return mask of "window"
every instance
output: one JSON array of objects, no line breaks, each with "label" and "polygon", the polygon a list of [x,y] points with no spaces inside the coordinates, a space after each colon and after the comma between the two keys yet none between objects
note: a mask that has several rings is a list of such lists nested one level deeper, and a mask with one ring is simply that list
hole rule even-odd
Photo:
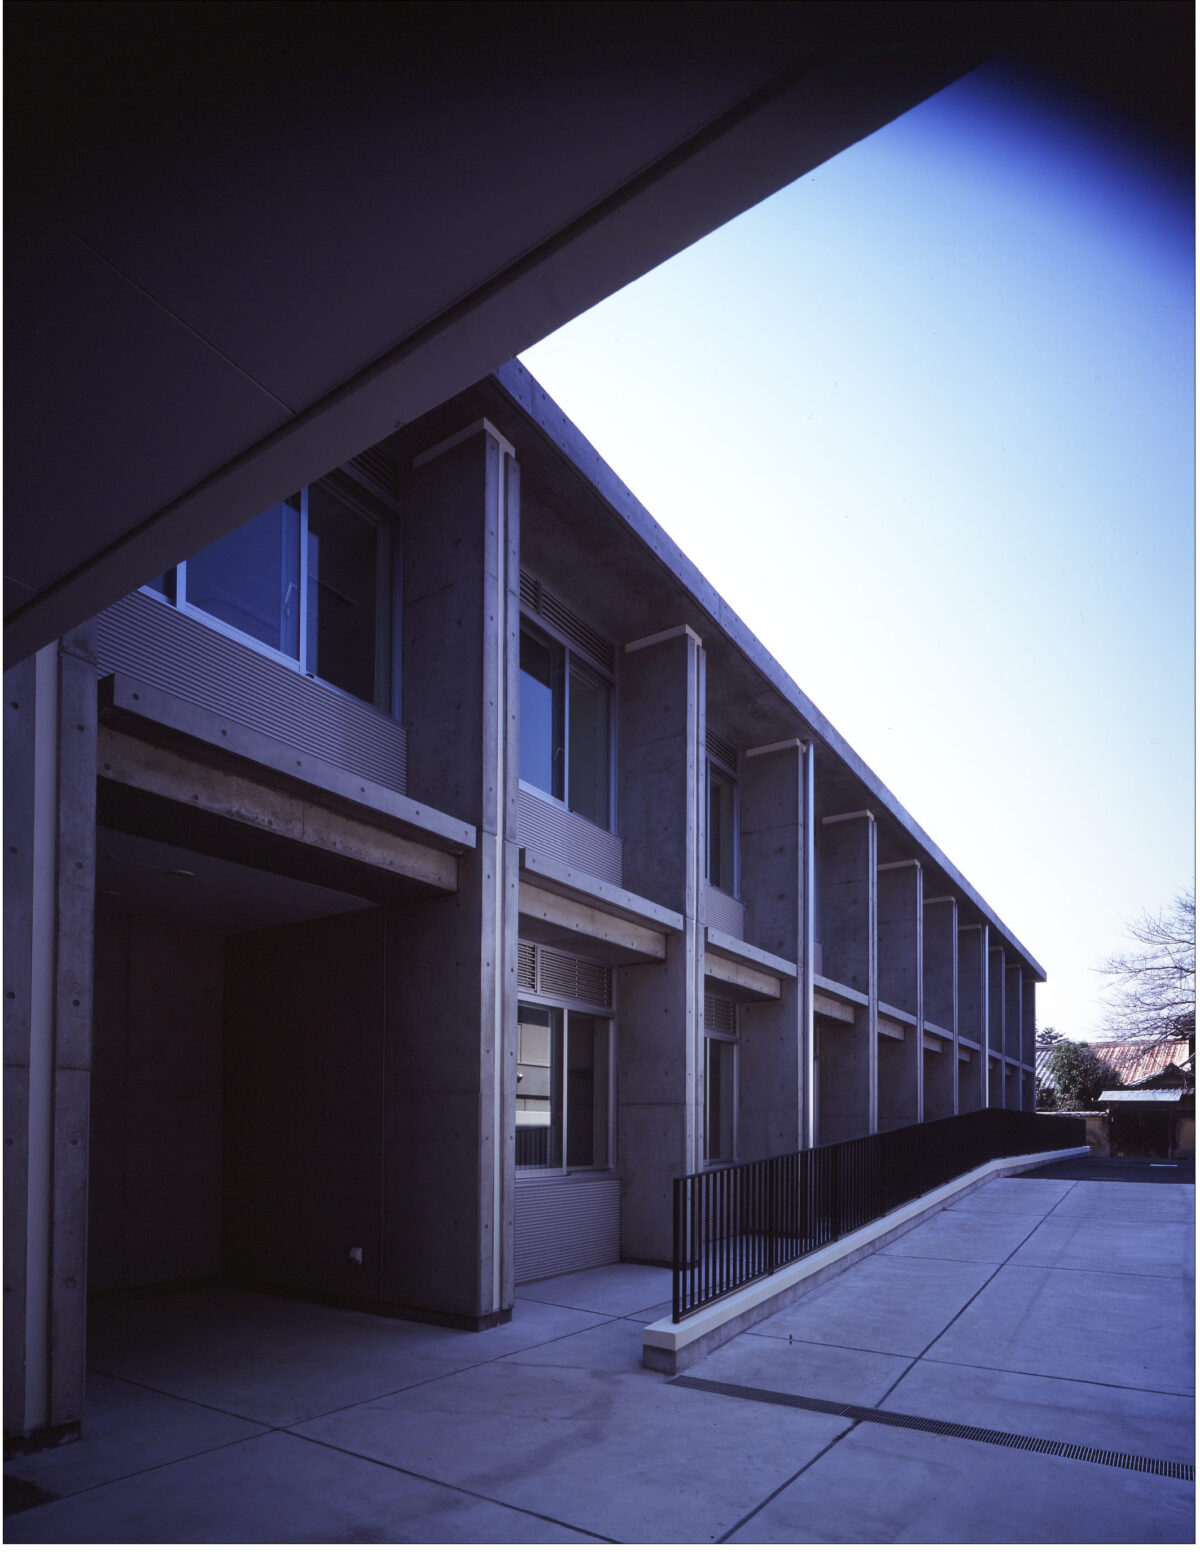
[{"label": "window", "polygon": [[607,680],[574,651],[535,626],[523,624],[520,645],[520,780],[566,805],[568,809],[606,830],[611,826],[612,687]]},{"label": "window", "polygon": [[736,897],[737,891],[737,784],[734,777],[710,758],[708,762],[708,881],[714,887]]},{"label": "window", "polygon": [[736,1157],[735,1123],[737,1082],[737,1005],[724,998],[705,994],[705,1160],[712,1163],[732,1162]]},{"label": "window", "polygon": [[393,714],[399,711],[393,704],[392,617],[395,513],[341,474],[322,480],[279,503],[146,586],[186,612],[202,615],[209,623],[320,680]]},{"label": "window", "polygon": [[575,1169],[606,1168],[610,1161],[611,1021],[582,1012],[520,1003],[518,1017],[518,1068],[516,1110],[516,1169]]}]

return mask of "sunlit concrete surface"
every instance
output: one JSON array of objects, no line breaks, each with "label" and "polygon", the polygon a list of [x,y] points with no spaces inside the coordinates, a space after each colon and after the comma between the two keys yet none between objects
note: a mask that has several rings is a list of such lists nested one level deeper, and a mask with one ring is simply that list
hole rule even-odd
[{"label": "sunlit concrete surface", "polygon": [[521,1288],[512,1324],[468,1334],[244,1292],[213,1290],[108,1305],[92,1313],[88,1423],[83,1441],[10,1462],[6,1472],[56,1498],[7,1517],[8,1542],[418,1541],[499,1543],[604,1539],[655,1542],[1192,1542],[1192,1483],[1157,1474],[694,1388],[697,1381],[830,1402],[1188,1464],[1193,1452],[1191,1186],[1013,1178],[987,1186],[709,1355],[678,1384],[641,1367],[641,1330],[669,1299],[669,1272],[625,1264],[548,1279]]}]

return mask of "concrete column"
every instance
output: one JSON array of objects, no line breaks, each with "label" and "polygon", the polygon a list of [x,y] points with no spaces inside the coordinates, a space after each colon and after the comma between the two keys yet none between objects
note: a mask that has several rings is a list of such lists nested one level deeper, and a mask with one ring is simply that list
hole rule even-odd
[{"label": "concrete column", "polygon": [[820,1122],[819,1133],[822,1144],[878,1131],[878,1011],[876,922],[877,838],[874,816],[868,811],[823,818],[817,860],[820,940],[822,944],[823,976],[866,996],[866,1005],[857,1007],[854,1026],[823,1025],[818,1045]]},{"label": "concrete column", "polygon": [[886,1130],[916,1123],[923,1119],[923,998],[922,994],[923,946],[923,874],[919,861],[915,859],[878,867],[878,1001],[913,1015],[916,1026],[906,1026],[903,1041],[881,1035],[878,1042],[879,1129]]},{"label": "concrete column", "polygon": [[[802,967],[806,958],[808,838],[807,766],[806,747],[797,740],[745,751],[739,780],[740,800],[741,887],[749,941]],[[740,1085],[739,1156],[747,1160],[795,1151],[807,1145],[805,1106],[811,1051],[804,974],[783,982],[780,1000],[744,1003],[740,1018]]]},{"label": "concrete column", "polygon": [[405,502],[403,718],[408,730],[408,792],[477,826],[477,848],[460,858],[457,895],[389,910],[384,1100],[384,1298],[399,1304],[481,1325],[506,1317],[512,1306],[513,1136],[516,1080],[517,762],[519,631],[519,486],[513,450],[485,420],[415,458]]},{"label": "concrete column", "polygon": [[988,1083],[987,1104],[989,1108],[1003,1108],[1005,1103],[1005,1069],[1003,1055],[1005,1046],[1006,1006],[1006,955],[1002,945],[989,946],[988,1025]]},{"label": "concrete column", "polygon": [[689,627],[683,626],[625,646],[618,689],[618,810],[622,817],[623,879],[627,888],[683,914],[684,932],[669,935],[664,962],[622,967],[618,973],[617,1069],[618,1075],[617,1148],[622,1184],[622,1255],[633,1260],[668,1261],[671,1255],[673,1177],[696,1171],[702,1164],[703,947],[699,917],[704,846],[704,654],[700,640]]},{"label": "concrete column", "polygon": [[83,1408],[85,1361],[88,1121],[91,1050],[92,947],[95,879],[96,671],[89,627],[83,627],[5,674],[5,1433],[38,1444],[76,1437]]},{"label": "concrete column", "polygon": [[988,927],[984,924],[974,924],[958,928],[958,1036],[978,1046],[978,1051],[966,1046],[960,1048],[969,1052],[970,1062],[960,1063],[958,1082],[958,1113],[986,1108],[988,1104],[988,1080],[987,1057],[989,991],[988,962]]},{"label": "concrete column", "polygon": [[1021,1109],[1021,1069],[1023,1000],[1022,991],[1023,972],[1019,964],[1010,962],[1007,966],[1005,981],[1006,1009],[1005,1018],[1006,1046],[1005,1107],[1012,1109]]},{"label": "concrete column", "polygon": [[945,896],[924,900],[924,945],[923,974],[924,1016],[928,1023],[949,1032],[953,1040],[942,1039],[942,1053],[925,1053],[924,1119],[934,1119],[958,1113],[959,1054],[958,1041],[958,909],[955,897]]},{"label": "concrete column", "polygon": [[[1022,1063],[1034,1069],[1036,1056],[1036,982],[1031,975],[1023,978],[1022,995]],[[1022,1073],[1022,1109],[1032,1112],[1036,1109],[1036,1077],[1034,1072]]]}]

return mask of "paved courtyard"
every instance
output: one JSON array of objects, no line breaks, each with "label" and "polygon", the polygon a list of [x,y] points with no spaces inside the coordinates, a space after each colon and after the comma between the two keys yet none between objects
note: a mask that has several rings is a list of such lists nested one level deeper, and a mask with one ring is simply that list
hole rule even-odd
[{"label": "paved courtyard", "polygon": [[[90,1320],[91,1389],[82,1441],[7,1463],[6,1509],[46,1498],[5,1518],[8,1542],[1002,1542],[1193,1543],[1193,1483],[1171,1471],[1193,1459],[1193,1187],[1168,1180],[1020,1177],[992,1182],[732,1341],[675,1381],[640,1368],[642,1326],[669,1311],[669,1272],[623,1264],[524,1286],[511,1325],[473,1335],[243,1292],[215,1289],[100,1306]],[[1047,1452],[1040,1442],[1081,1447],[1089,1458]]]}]

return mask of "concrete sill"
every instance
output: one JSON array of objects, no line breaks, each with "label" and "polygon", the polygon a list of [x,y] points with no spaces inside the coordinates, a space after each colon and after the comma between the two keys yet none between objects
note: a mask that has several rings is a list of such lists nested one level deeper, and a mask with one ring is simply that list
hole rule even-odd
[{"label": "concrete sill", "polygon": [[677,1375],[737,1335],[790,1303],[806,1283],[815,1287],[942,1210],[946,1202],[972,1192],[988,1181],[1090,1153],[1085,1146],[994,1160],[906,1204],[852,1234],[736,1292],[675,1324],[668,1316],[643,1328],[643,1366],[664,1373]]}]

